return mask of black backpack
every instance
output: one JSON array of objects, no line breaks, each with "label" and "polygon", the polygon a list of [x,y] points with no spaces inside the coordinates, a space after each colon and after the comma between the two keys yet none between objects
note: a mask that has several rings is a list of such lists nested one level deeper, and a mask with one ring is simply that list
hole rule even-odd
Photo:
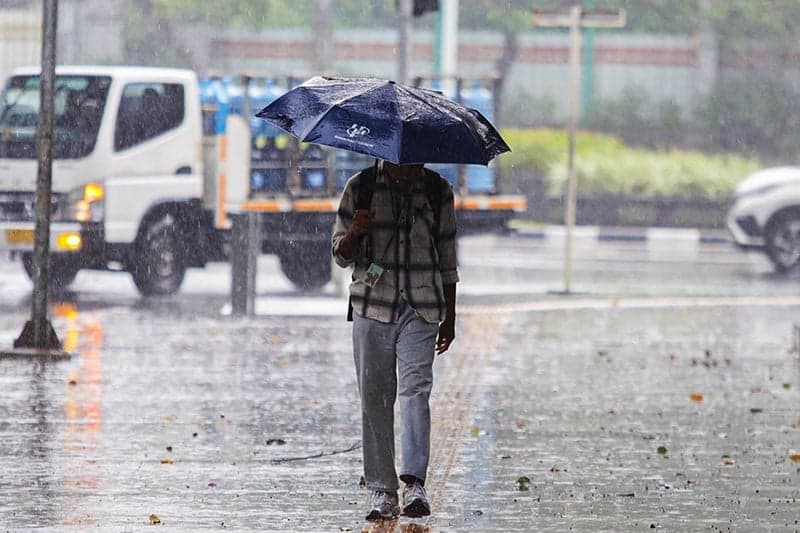
[{"label": "black backpack", "polygon": [[[444,179],[437,173],[425,168],[424,173],[424,184],[427,198],[433,212],[433,224],[431,230],[435,246],[438,246],[440,228],[441,210],[443,198],[442,188]],[[363,169],[360,173],[355,209],[369,209],[375,189],[377,174],[377,160],[374,166]],[[352,302],[348,303],[347,321],[352,321]],[[371,256],[371,243],[367,240],[367,254]]]}]

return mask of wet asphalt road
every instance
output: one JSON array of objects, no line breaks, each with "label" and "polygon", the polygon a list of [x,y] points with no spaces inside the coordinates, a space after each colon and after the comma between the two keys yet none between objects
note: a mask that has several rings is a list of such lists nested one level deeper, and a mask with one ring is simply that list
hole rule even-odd
[{"label": "wet asphalt road", "polygon": [[[800,412],[800,361],[793,349],[793,327],[800,324],[800,278],[774,276],[762,256],[738,252],[723,244],[703,244],[675,239],[652,243],[577,242],[573,295],[563,296],[560,243],[529,238],[488,236],[461,239],[460,308],[456,344],[435,366],[433,461],[428,482],[435,516],[420,525],[431,531],[800,531]],[[344,300],[333,283],[317,294],[297,295],[279,272],[273,257],[259,261],[257,317],[227,317],[228,269],[223,264],[190,273],[180,296],[164,300],[142,300],[125,274],[81,272],[71,293],[52,304],[52,323],[74,358],[42,365],[30,360],[0,360],[2,399],[0,419],[0,530],[105,531],[171,530],[362,531],[366,494],[360,486],[359,420]],[[9,348],[30,311],[30,286],[18,266],[1,262],[0,343]]]}]

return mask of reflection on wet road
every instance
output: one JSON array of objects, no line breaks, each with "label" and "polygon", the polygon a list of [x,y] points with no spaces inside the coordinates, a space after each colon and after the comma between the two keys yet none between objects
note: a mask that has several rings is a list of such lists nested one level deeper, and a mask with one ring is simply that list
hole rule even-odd
[{"label": "reflection on wet road", "polygon": [[[315,295],[294,295],[270,258],[260,262],[259,297],[264,316],[237,319],[224,315],[229,280],[223,265],[189,275],[185,293],[168,300],[140,300],[124,275],[80,273],[73,293],[51,305],[51,318],[72,360],[45,364],[27,360],[0,360],[0,525],[12,531],[38,527],[57,531],[139,531],[157,520],[165,530],[344,531],[459,531],[670,530],[796,530],[800,495],[800,359],[792,351],[792,329],[800,316],[800,283],[771,276],[758,260],[713,246],[669,260],[636,247],[586,248],[577,256],[576,295],[563,299],[548,292],[559,288],[558,249],[514,238],[471,238],[461,244],[462,293],[456,343],[435,365],[433,459],[428,484],[435,514],[428,520],[367,525],[363,521],[367,495],[360,487],[359,412],[343,298],[331,287]],[[31,308],[27,281],[12,265],[1,264],[0,341],[10,346]]]}]

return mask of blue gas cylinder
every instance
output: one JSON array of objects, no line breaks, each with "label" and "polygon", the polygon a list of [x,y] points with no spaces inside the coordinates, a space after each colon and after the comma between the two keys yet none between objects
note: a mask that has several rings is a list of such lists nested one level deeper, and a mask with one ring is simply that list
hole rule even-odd
[{"label": "blue gas cylinder", "polygon": [[[462,89],[461,94],[461,100],[464,106],[477,110],[489,120],[492,121],[494,112],[493,107],[493,101],[491,92],[480,83],[476,82],[470,87]],[[493,170],[489,167],[478,165],[469,165],[466,171],[467,187],[470,192],[479,193],[486,193],[495,191],[494,174]]]},{"label": "blue gas cylinder", "polygon": [[216,77],[201,78],[198,82],[201,104],[203,111],[203,130],[206,135],[217,135],[225,133],[225,126],[229,109],[229,98],[223,79]]}]

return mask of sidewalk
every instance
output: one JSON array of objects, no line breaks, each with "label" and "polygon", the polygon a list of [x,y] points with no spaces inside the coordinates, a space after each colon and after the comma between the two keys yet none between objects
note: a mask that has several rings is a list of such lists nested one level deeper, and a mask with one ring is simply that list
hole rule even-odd
[{"label": "sidewalk", "polygon": [[[437,360],[435,372],[433,455],[428,484],[435,515],[425,526],[430,531],[603,531],[800,530],[800,459],[793,455],[800,447],[798,356],[789,353],[792,322],[797,306],[761,308],[569,309],[533,312],[462,310],[454,352]],[[186,300],[153,304],[149,309],[92,304],[58,306],[54,320],[74,358],[40,367],[32,361],[0,361],[4,397],[0,427],[0,530],[97,531],[188,531],[224,529],[262,531],[361,531],[367,494],[360,487],[359,414],[350,350],[349,325],[340,317],[221,319],[215,314],[196,315],[195,303]],[[0,317],[0,342],[8,343],[22,323],[23,312]]]}]

